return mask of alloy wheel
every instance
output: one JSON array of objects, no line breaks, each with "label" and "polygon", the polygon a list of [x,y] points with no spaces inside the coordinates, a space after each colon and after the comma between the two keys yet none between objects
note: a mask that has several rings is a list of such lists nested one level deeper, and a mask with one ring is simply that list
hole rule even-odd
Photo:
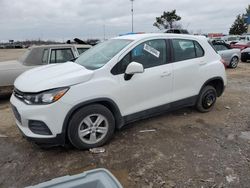
[{"label": "alloy wheel", "polygon": [[86,116],[80,123],[78,129],[78,135],[81,140],[85,143],[90,144],[95,144],[102,140],[106,135],[108,131],[109,125],[107,120],[103,115],[99,114],[93,114]]}]

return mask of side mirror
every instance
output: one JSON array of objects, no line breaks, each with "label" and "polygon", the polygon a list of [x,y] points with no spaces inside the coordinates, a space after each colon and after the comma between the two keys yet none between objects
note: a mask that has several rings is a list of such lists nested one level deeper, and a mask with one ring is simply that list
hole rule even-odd
[{"label": "side mirror", "polygon": [[139,73],[143,73],[144,71],[143,65],[139,63],[135,62],[131,62],[130,65],[129,63],[125,71],[124,79],[126,80],[130,80],[134,74]]}]

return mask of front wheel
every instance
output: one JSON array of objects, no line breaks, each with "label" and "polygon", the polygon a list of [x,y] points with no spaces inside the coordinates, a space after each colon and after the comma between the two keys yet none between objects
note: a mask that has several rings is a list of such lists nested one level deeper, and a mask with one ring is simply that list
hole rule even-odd
[{"label": "front wheel", "polygon": [[231,59],[229,66],[231,68],[236,68],[238,64],[239,60],[239,58],[235,56]]},{"label": "front wheel", "polygon": [[74,114],[69,123],[68,130],[68,137],[73,146],[74,146],[79,149],[86,149],[98,147],[104,145],[112,136],[114,132],[115,128],[115,122],[113,114],[111,113],[109,109],[102,105],[97,104],[93,104],[85,107],[79,110]]},{"label": "front wheel", "polygon": [[196,106],[197,110],[204,113],[204,112],[208,112],[212,110],[216,101],[217,97],[217,93],[214,87],[209,85],[207,86],[206,86],[202,89],[198,98],[198,100]]}]

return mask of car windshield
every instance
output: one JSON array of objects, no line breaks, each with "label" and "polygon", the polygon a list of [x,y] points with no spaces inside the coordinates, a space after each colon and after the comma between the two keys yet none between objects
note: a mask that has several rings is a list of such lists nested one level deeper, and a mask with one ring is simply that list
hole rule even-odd
[{"label": "car windshield", "polygon": [[97,69],[103,66],[109,61],[119,52],[130,43],[132,42],[131,40],[119,39],[112,39],[110,40],[109,40],[99,44],[96,46],[88,50],[79,57],[76,61],[76,63],[81,65],[88,69],[93,70]]},{"label": "car windshield", "polygon": [[228,41],[232,41],[237,40],[237,37],[230,37],[229,36]]}]

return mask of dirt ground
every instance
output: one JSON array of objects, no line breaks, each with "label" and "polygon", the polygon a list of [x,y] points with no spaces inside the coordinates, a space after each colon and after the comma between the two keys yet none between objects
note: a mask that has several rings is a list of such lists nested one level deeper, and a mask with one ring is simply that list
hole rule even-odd
[{"label": "dirt ground", "polygon": [[0,61],[16,60],[17,59],[24,53],[26,49],[0,49]]},{"label": "dirt ground", "polygon": [[[75,149],[67,149],[59,147],[55,147],[50,149],[42,149],[24,139],[21,135],[14,122],[10,107],[8,96],[2,97],[0,103],[0,187],[21,187],[32,185],[58,177],[66,175],[73,175],[90,169],[99,168],[105,168],[111,171],[118,179],[125,188],[141,187],[145,188],[149,187],[206,188],[228,188],[250,188],[250,182],[250,70],[250,64],[246,64],[240,63],[238,68],[234,70],[227,69],[228,79],[228,85],[224,94],[219,98],[213,112],[202,114],[191,108],[187,108],[169,113],[156,117],[134,123],[121,130],[116,132],[114,137],[109,144],[104,146],[106,152],[99,154],[93,154],[88,151],[79,151]],[[139,132],[153,128],[154,132]]]}]

